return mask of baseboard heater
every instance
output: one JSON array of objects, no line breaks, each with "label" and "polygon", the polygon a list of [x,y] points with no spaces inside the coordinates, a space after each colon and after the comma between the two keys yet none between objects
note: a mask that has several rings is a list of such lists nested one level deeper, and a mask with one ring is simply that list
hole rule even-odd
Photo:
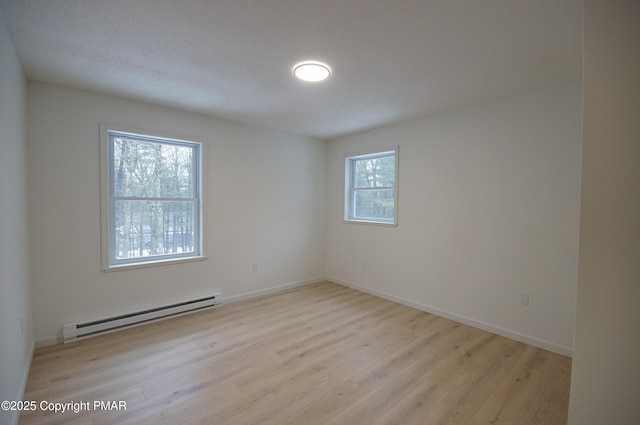
[{"label": "baseboard heater", "polygon": [[215,307],[222,305],[222,296],[219,292],[212,295],[204,297],[180,302],[113,317],[80,323],[66,324],[63,327],[63,338],[65,343],[74,341],[148,323],[195,312]]}]

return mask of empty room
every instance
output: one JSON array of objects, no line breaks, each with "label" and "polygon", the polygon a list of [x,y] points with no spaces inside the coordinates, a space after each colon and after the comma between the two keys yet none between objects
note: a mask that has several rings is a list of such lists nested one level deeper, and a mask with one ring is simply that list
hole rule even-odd
[{"label": "empty room", "polygon": [[637,425],[640,421],[640,311],[634,303],[640,299],[640,3],[632,0],[342,1],[0,0],[0,424],[334,424],[508,424]]}]

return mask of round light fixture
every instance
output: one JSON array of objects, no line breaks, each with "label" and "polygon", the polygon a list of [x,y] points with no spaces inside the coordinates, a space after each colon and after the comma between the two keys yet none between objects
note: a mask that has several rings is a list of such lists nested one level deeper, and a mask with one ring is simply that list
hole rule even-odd
[{"label": "round light fixture", "polygon": [[305,62],[299,64],[294,67],[294,74],[300,79],[305,81],[316,82],[324,80],[328,78],[331,72],[330,68],[326,65],[321,63],[315,62]]}]

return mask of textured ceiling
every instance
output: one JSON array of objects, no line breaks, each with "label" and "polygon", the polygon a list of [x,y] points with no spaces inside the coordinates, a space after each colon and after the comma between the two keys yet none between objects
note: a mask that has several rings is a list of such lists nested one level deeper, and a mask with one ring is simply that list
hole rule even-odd
[{"label": "textured ceiling", "polygon": [[[167,0],[0,0],[1,9],[28,78],[118,95],[327,139],[529,90],[581,80],[581,0]],[[293,78],[292,67],[298,62],[312,58],[328,63],[333,69],[333,75],[323,83],[304,83]]]}]

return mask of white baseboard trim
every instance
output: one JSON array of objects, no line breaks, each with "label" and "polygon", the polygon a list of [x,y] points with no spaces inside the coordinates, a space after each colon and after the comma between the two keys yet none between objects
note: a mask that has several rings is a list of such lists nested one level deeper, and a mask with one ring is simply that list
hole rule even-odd
[{"label": "white baseboard trim", "polygon": [[317,278],[301,281],[280,285],[275,286],[259,290],[241,294],[229,297],[224,297],[223,301],[223,305],[229,303],[237,302],[243,300],[254,298],[294,288],[308,285],[320,282],[326,280],[323,276],[322,278]]},{"label": "white baseboard trim", "polygon": [[[32,341],[31,346],[29,351],[28,360],[24,368],[23,373],[21,377],[21,383],[16,396],[15,400],[23,400],[29,375],[35,349],[35,341]],[[12,421],[13,424],[17,425],[19,420],[19,411],[16,411],[15,415]]]},{"label": "white baseboard trim", "polygon": [[[326,280],[323,276],[322,278],[317,278],[301,281],[275,286],[259,290],[241,294],[229,297],[223,296],[223,304],[231,303],[247,299],[254,298],[270,294],[297,287],[313,284]],[[37,348],[55,345],[62,343],[62,339],[59,335],[57,336],[45,338],[35,341],[35,348]]]},{"label": "white baseboard trim", "polygon": [[27,383],[34,354],[35,348],[35,341],[32,341],[29,353],[28,361],[24,369],[21,384],[18,395],[19,397],[15,400],[22,400],[23,398]]},{"label": "white baseboard trim", "polygon": [[62,343],[57,337],[50,337],[52,338],[47,338],[35,341],[35,348],[39,348],[44,347],[55,345]]},{"label": "white baseboard trim", "polygon": [[327,276],[325,280],[354,289],[423,311],[474,327],[483,330],[521,342],[572,358],[573,351],[571,348],[562,346],[557,344],[501,327],[493,325],[471,318],[423,304],[412,301],[360,285]]},{"label": "white baseboard trim", "polygon": [[[423,304],[357,284],[330,277],[320,277],[276,286],[223,298],[223,304],[230,303],[263,296],[298,287],[309,285],[323,281],[327,281],[354,289],[433,314],[480,329],[518,341],[570,357],[573,355],[573,350],[567,347],[501,327],[493,325],[471,318]],[[53,345],[60,343],[58,336],[35,341],[31,354],[32,357],[34,348],[38,348]],[[27,369],[23,385],[25,386],[29,371]]]}]

